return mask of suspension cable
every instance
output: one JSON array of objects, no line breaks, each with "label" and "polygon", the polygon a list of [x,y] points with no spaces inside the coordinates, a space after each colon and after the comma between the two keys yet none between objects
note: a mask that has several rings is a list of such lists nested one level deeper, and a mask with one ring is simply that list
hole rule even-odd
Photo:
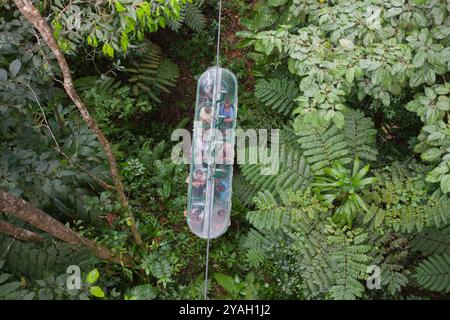
[{"label": "suspension cable", "polygon": [[[215,112],[216,106],[219,83],[218,84],[219,78],[220,50],[221,27],[222,5],[222,0],[218,0],[218,11],[219,9],[218,18],[217,40],[216,49],[216,59],[215,78],[215,82],[213,96],[213,110],[211,116],[211,127],[213,127],[214,123]],[[205,211],[205,217],[208,216],[207,240],[206,253],[205,272],[204,295],[204,299],[207,300],[208,298],[208,282],[209,260],[210,240],[210,236],[211,222],[213,214],[212,210],[213,208],[213,196],[214,188],[212,188],[212,192],[210,192],[209,199],[209,204],[206,205],[205,210],[207,207],[208,212]],[[212,179],[211,172],[213,168],[209,167],[208,174],[209,175],[207,183],[212,184]],[[215,139],[213,138],[209,143],[213,143],[213,147],[215,148]],[[212,132],[214,132],[214,128],[211,128]],[[213,166],[215,165],[213,161]]]}]

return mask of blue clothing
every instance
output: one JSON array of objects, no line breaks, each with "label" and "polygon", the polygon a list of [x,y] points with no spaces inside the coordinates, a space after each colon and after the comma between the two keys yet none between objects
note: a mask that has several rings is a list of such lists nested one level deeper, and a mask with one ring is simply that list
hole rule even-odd
[{"label": "blue clothing", "polygon": [[228,110],[225,109],[225,105],[223,103],[220,107],[219,112],[219,116],[222,116],[226,118],[234,118],[234,109],[232,105],[230,106]]}]

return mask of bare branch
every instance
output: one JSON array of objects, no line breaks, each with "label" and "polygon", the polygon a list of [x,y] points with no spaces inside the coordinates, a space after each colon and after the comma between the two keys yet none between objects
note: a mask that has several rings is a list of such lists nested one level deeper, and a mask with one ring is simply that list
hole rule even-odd
[{"label": "bare branch", "polygon": [[44,212],[22,199],[16,197],[0,189],[0,211],[1,211],[14,216],[47,233],[54,237],[71,244],[82,244],[97,257],[115,263],[129,265],[131,258],[128,256],[121,256],[119,257],[112,254],[110,250],[94,241],[87,239]]},{"label": "bare branch", "polygon": [[0,232],[8,235],[23,241],[39,242],[43,242],[44,238],[38,234],[36,233],[22,228],[9,223],[3,220],[0,220]]}]

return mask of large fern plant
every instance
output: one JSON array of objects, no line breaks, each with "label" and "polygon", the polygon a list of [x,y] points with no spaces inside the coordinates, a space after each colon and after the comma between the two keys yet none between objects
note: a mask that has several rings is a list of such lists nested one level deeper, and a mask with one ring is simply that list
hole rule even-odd
[{"label": "large fern plant", "polygon": [[125,70],[130,76],[128,80],[132,87],[132,91],[135,96],[145,96],[155,103],[161,103],[160,94],[170,92],[170,89],[175,86],[176,83],[179,76],[179,70],[176,64],[175,64],[168,59],[162,57],[161,49],[157,44],[148,41],[141,58],[133,62],[134,63]]},{"label": "large fern plant", "polygon": [[173,18],[169,19],[169,26],[174,32],[179,32],[184,24],[191,29],[196,32],[202,32],[205,28],[207,20],[205,16],[202,12],[202,10],[205,4],[205,0],[195,0],[191,2],[188,2],[181,8],[180,13],[178,18]]},{"label": "large fern plant", "polygon": [[[273,250],[282,250],[283,254],[281,259],[293,259],[295,273],[289,275],[296,278],[297,285],[303,288],[302,293],[309,297],[323,297],[328,292],[334,299],[352,299],[363,296],[364,288],[360,281],[364,276],[368,263],[371,259],[368,254],[370,247],[367,243],[367,234],[363,233],[361,229],[350,230],[346,227],[340,228],[329,220],[331,211],[329,205],[308,191],[283,191],[279,193],[279,201],[268,191],[260,193],[255,200],[257,204],[257,210],[251,211],[247,214],[248,219],[255,229],[248,234],[244,246],[247,256],[247,260],[254,265],[259,265],[266,259],[271,259]],[[282,242],[286,244],[281,247],[277,244]],[[281,240],[284,236],[288,236],[286,240]],[[269,242],[265,241],[268,237]]]}]

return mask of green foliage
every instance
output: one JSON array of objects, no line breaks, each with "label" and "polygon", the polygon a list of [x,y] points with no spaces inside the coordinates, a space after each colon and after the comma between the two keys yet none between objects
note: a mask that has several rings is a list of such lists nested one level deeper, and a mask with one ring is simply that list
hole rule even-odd
[{"label": "green foliage", "polygon": [[[17,195],[26,195],[29,201],[41,207],[50,206],[54,208],[55,215],[64,219],[70,218],[91,221],[98,221],[98,214],[94,212],[87,212],[84,206],[85,197],[98,187],[87,172],[109,182],[109,171],[103,160],[107,159],[95,136],[80,119],[73,119],[71,115],[74,108],[67,108],[57,105],[52,110],[49,106],[45,106],[48,115],[43,114],[38,106],[28,106],[27,112],[11,108],[6,109],[1,119],[0,124],[5,125],[5,130],[0,135],[4,142],[1,147],[0,166],[1,187]],[[49,128],[55,136],[56,142],[51,135]],[[8,126],[11,122],[15,123],[15,127]]]},{"label": "green foliage", "polygon": [[371,247],[364,243],[368,235],[367,233],[361,233],[356,231],[342,234],[344,233],[337,232],[329,236],[327,240],[338,246],[342,246],[342,249],[337,252],[334,252],[331,256],[331,260],[336,269],[336,284],[329,289],[332,298],[336,300],[350,300],[363,295],[364,291],[364,287],[359,280],[364,278],[367,267],[367,263],[370,259],[367,254]]},{"label": "green foliage", "polygon": [[364,221],[371,224],[375,227],[385,226],[394,229],[395,231],[410,232],[416,231],[421,232],[424,227],[439,227],[444,226],[448,223],[449,217],[449,213],[450,199],[444,195],[439,195],[439,193],[429,194],[426,185],[423,180],[423,176],[419,175],[411,177],[400,178],[396,177],[392,174],[381,173],[379,176],[379,182],[373,186],[371,192],[365,194],[365,198],[369,205],[369,209],[364,217]]},{"label": "green foliage", "polygon": [[[268,62],[276,65],[281,61],[287,64],[291,73],[297,76],[301,92],[298,98],[299,108],[295,111],[309,120],[318,117],[327,120],[332,119],[339,126],[349,96],[354,92],[360,100],[369,95],[382,101],[384,105],[390,105],[391,96],[399,95],[401,90],[407,86],[416,87],[424,83],[431,85],[436,82],[436,74],[444,74],[448,67],[448,27],[445,23],[447,8],[438,1],[433,1],[427,5],[407,5],[402,1],[387,1],[375,8],[370,1],[351,2],[347,1],[326,2],[318,4],[314,1],[304,2],[293,0],[275,9],[268,3],[266,7],[257,9],[253,20],[244,24],[252,31],[242,35],[248,39],[246,43],[254,45],[255,50],[266,55]],[[261,12],[265,12],[267,24],[260,24]],[[272,30],[262,30],[272,25]],[[287,21],[297,23],[288,25]],[[398,28],[401,32],[393,32]]]},{"label": "green foliage", "polygon": [[289,215],[286,214],[285,208],[279,207],[278,208],[277,203],[274,197],[268,190],[264,192],[260,192],[255,199],[255,203],[256,203],[259,210],[255,211],[250,211],[247,215],[249,222],[258,229],[273,229],[278,228],[285,224],[289,223]]},{"label": "green foliage", "polygon": [[293,126],[296,133],[300,138],[298,141],[304,151],[303,154],[306,158],[311,166],[311,168],[316,175],[323,175],[323,168],[328,167],[335,161],[340,161],[344,164],[350,163],[351,159],[357,157],[364,160],[372,161],[376,160],[377,152],[374,147],[376,130],[373,129],[373,122],[359,111],[352,111],[347,111],[343,129],[339,129],[336,125],[324,122],[312,123],[305,123],[302,121],[295,121]]},{"label": "green foliage", "polygon": [[[247,30],[239,32],[242,47],[251,47],[255,50],[247,55],[255,62],[254,73],[259,78],[255,87],[255,94],[266,106],[280,111],[291,118],[294,131],[298,138],[282,141],[305,159],[310,168],[313,183],[295,191],[296,195],[309,192],[323,210],[306,202],[284,201],[290,185],[280,188],[273,184],[277,177],[259,177],[255,167],[242,168],[243,175],[259,192],[255,199],[256,209],[248,212],[247,219],[258,230],[249,232],[243,244],[249,266],[261,269],[277,286],[273,293],[282,292],[294,298],[317,297],[344,299],[367,297],[399,297],[405,286],[416,286],[409,281],[410,263],[422,255],[447,254],[449,200],[447,187],[448,177],[448,106],[449,36],[447,6],[442,1],[410,2],[393,0],[375,4],[371,1],[316,1],[285,0],[262,2],[255,6],[249,18],[241,20]],[[369,262],[382,268],[382,290],[366,292],[362,284]],[[365,162],[380,161],[371,167],[381,168],[385,161],[396,157],[405,162],[404,166],[392,164],[371,172],[376,176],[357,186],[367,173],[368,166],[363,169],[355,164],[353,172],[345,167],[355,158]],[[415,112],[425,124],[415,141],[418,124],[397,108]],[[431,166],[414,165],[406,145],[406,139],[420,158]],[[295,219],[295,212],[304,212],[307,208],[320,214],[300,215],[303,219]],[[436,288],[446,286],[445,278],[435,277]],[[445,274],[448,270],[448,263],[438,274]],[[381,144],[376,148],[377,133]],[[398,157],[386,153],[396,151]]]},{"label": "green foliage", "polygon": [[[154,146],[149,143],[144,144],[136,157],[126,160],[122,165],[121,171],[127,187],[132,193],[138,197],[140,203],[139,206],[146,206],[148,210],[155,212],[160,212],[162,206],[166,212],[182,212],[186,199],[185,189],[178,186],[185,186],[185,180],[188,173],[185,167],[181,165],[174,164],[170,157],[170,146],[164,141],[162,141]],[[142,190],[149,190],[143,195]]]},{"label": "green foliage", "polygon": [[98,78],[90,76],[76,79],[75,87],[82,92],[82,96],[88,107],[91,111],[97,122],[107,135],[117,134],[121,131],[116,127],[115,122],[131,120],[137,114],[150,111],[153,107],[151,102],[147,99],[143,97],[136,97],[132,94],[132,90],[130,86],[112,78]]},{"label": "green foliage", "polygon": [[0,260],[0,300],[30,300],[35,297],[35,293],[26,289],[22,287],[22,282],[12,279],[12,274],[1,272],[5,264],[5,260]]},{"label": "green foliage", "polygon": [[129,293],[130,294],[125,297],[126,300],[151,300],[156,298],[158,293],[158,291],[156,288],[149,284],[144,284],[131,288],[133,289],[130,289]]},{"label": "green foliage", "polygon": [[446,293],[450,291],[450,271],[448,267],[450,264],[450,256],[445,253],[441,255],[436,254],[431,256],[427,259],[421,262],[416,269],[413,276],[420,286],[433,291],[437,291],[441,292]]},{"label": "green foliage", "polygon": [[299,92],[298,88],[295,86],[295,82],[290,81],[287,79],[272,79],[268,81],[263,79],[257,81],[255,85],[255,96],[268,107],[272,108],[285,115],[289,114],[295,106],[295,98],[298,96]]},{"label": "green foliage", "polygon": [[[234,299],[420,299],[446,297],[449,291],[449,114],[449,95],[450,41],[448,4],[439,0],[422,1],[272,0],[250,4],[235,0],[224,3],[222,66],[228,64],[240,81],[238,124],[244,128],[280,129],[279,159],[270,164],[241,164],[233,183],[234,194],[231,225],[227,234],[213,242],[210,254],[211,276],[207,284],[211,298]],[[84,123],[57,81],[61,77],[53,55],[25,20],[6,3],[0,23],[0,187],[28,200],[87,238],[94,239],[115,253],[132,255],[132,266],[120,266],[104,262],[86,267],[92,259],[81,249],[47,239],[43,244],[32,244],[1,236],[0,249],[6,262],[0,277],[0,298],[67,299],[203,299],[204,279],[204,242],[191,234],[182,213],[186,203],[186,167],[171,163],[168,128],[188,126],[193,79],[212,61],[216,27],[206,27],[205,15],[214,17],[215,4],[203,1],[141,1],[89,2],[75,1],[40,2],[39,10],[51,24],[55,36],[70,65],[78,93],[111,142],[129,204],[144,242],[143,249],[130,242],[129,220],[120,216],[122,209],[113,190],[102,190],[91,174],[112,185],[106,158],[98,141]],[[65,268],[72,263],[83,266],[83,284],[81,290],[67,290]],[[381,269],[381,290],[367,290],[365,283],[373,264]],[[148,35],[167,25],[178,32]],[[159,46],[184,70],[179,83],[179,68],[163,55]],[[259,156],[277,151],[273,139]],[[231,33],[241,26],[245,28],[236,34],[243,39],[239,45]],[[30,229],[5,214],[0,218]],[[269,166],[279,169],[267,176]],[[182,31],[183,24],[195,32]],[[169,104],[186,106],[175,110]]]},{"label": "green foliage", "polygon": [[[311,170],[299,146],[296,142],[289,144],[289,139],[290,133],[287,131],[282,131],[281,136],[281,144],[279,148],[278,158],[275,157],[274,162],[270,164],[247,164],[241,166],[242,174],[251,185],[258,190],[267,190],[273,192],[277,190],[294,189],[292,190],[302,189],[308,186],[312,178]],[[273,168],[278,168],[278,171],[268,175],[264,174],[269,165]],[[270,153],[275,151],[268,149],[259,149],[259,153],[264,152]],[[255,194],[250,192],[250,195]],[[255,150],[248,150],[251,152]]]},{"label": "green foliage", "polygon": [[450,85],[436,85],[432,87],[424,87],[425,95],[421,94],[417,94],[414,100],[410,101],[406,106],[407,110],[417,113],[421,118],[425,125],[418,137],[418,142],[415,147],[414,151],[420,154],[422,159],[435,165],[434,169],[427,175],[426,180],[433,183],[439,183],[442,192],[446,193],[450,192],[450,167],[449,163],[450,157],[450,127],[449,122],[450,98],[449,94],[450,90]]},{"label": "green foliage", "polygon": [[379,266],[382,273],[381,280],[381,287],[383,291],[382,295],[386,296],[389,295],[393,297],[397,296],[401,292],[402,288],[409,284],[409,279],[410,271],[406,270],[407,266],[407,260],[409,257],[408,238],[404,236],[399,235],[395,232],[386,232],[383,234],[372,234],[372,239],[368,241],[378,244],[378,247],[373,247],[369,255],[373,256],[372,265]]},{"label": "green foliage", "polygon": [[252,272],[247,274],[245,279],[241,280],[237,274],[234,278],[228,275],[220,273],[215,273],[214,276],[215,279],[222,288],[226,291],[227,295],[222,296],[222,298],[237,299],[242,298],[252,300],[257,299],[258,284],[254,282],[256,281],[255,276]]},{"label": "green foliage", "polygon": [[364,116],[364,113],[359,110],[344,112],[345,116],[344,133],[349,153],[353,158],[363,159],[369,161],[376,161],[378,153],[375,147],[376,145],[376,137],[377,131],[374,127],[373,121],[369,118]]},{"label": "green foliage", "polygon": [[205,3],[205,0],[195,0],[197,1],[187,2],[181,9],[178,17],[174,19],[169,19],[169,24],[170,28],[174,31],[179,32],[183,24],[184,24],[194,31],[196,32],[200,32],[204,31],[206,24],[207,20],[205,16],[202,12],[202,9]]},{"label": "green foliage", "polygon": [[43,48],[33,40],[34,36],[34,31],[29,23],[15,11],[13,16],[4,16],[0,17],[0,62],[0,107],[4,113],[7,106],[14,106],[20,109],[30,101],[35,101],[35,97],[31,91],[30,86],[42,101],[49,101],[56,96],[60,94],[61,90],[54,87],[51,83],[51,79],[59,73],[55,63],[54,57],[49,53],[49,49],[45,47]]},{"label": "green foliage", "polygon": [[[247,217],[254,227],[265,236],[261,239],[261,233],[253,232],[249,234],[244,248],[248,250],[247,256],[250,260],[255,252],[267,259],[274,259],[271,253],[277,250],[280,237],[284,232],[288,237],[288,245],[279,249],[282,256],[275,259],[283,261],[292,257],[293,261],[291,265],[295,271],[288,276],[298,280],[291,281],[297,286],[308,296],[315,297],[324,292],[328,292],[335,299],[352,299],[363,296],[364,288],[358,280],[363,279],[370,258],[367,254],[371,247],[365,243],[368,235],[360,229],[350,230],[346,227],[342,228],[335,225],[329,219],[329,207],[309,191],[280,193],[281,203],[277,204],[273,196],[266,192],[265,194],[260,193],[257,203],[258,210],[249,212]],[[264,241],[267,236],[275,238],[268,242]],[[290,287],[289,291],[294,293],[296,289]],[[264,261],[261,257],[257,257],[259,261]],[[266,233],[271,230],[270,236]],[[255,267],[259,264],[254,262]]]},{"label": "green foliage", "polygon": [[50,242],[42,244],[35,244],[19,241],[5,236],[1,236],[0,241],[0,247],[6,261],[5,267],[12,272],[19,275],[25,275],[35,279],[41,279],[53,273],[59,274],[66,271],[67,266],[74,264],[83,267],[87,266],[95,261],[86,249],[59,242]]},{"label": "green foliage", "polygon": [[448,238],[450,227],[448,226],[441,229],[435,228],[428,229],[421,233],[415,236],[414,240],[411,243],[411,248],[416,251],[419,251],[422,255],[428,256],[434,254],[450,254],[450,239]]},{"label": "green foliage", "polygon": [[324,170],[325,175],[317,177],[312,185],[314,191],[322,196],[324,200],[337,207],[333,217],[333,221],[338,224],[352,226],[353,221],[360,211],[368,211],[367,205],[361,197],[361,193],[363,189],[376,182],[376,178],[372,177],[365,177],[369,170],[369,164],[360,169],[360,162],[358,158],[354,162],[352,171],[345,168],[340,161],[333,163],[332,167]]},{"label": "green foliage", "polygon": [[416,94],[413,100],[406,104],[407,111],[415,112],[421,119],[425,124],[434,124],[441,120],[445,120],[444,119],[447,113],[450,109],[449,95],[450,89],[450,85],[436,85],[432,87],[424,87],[424,94]]},{"label": "green foliage", "polygon": [[253,200],[258,190],[249,183],[247,181],[243,175],[237,175],[233,177],[233,190],[241,202],[245,205],[249,206],[253,204]]},{"label": "green foliage", "polygon": [[124,54],[137,42],[143,40],[145,32],[155,32],[160,28],[164,28],[171,19],[177,19],[180,15],[181,6],[186,4],[187,0],[177,0],[168,2],[160,1],[114,1],[114,7],[110,3],[100,2],[85,2],[80,0],[72,1],[58,0],[52,3],[50,10],[52,17],[52,25],[56,39],[63,52],[76,53],[81,45],[87,44],[94,48],[101,48],[104,55],[113,58],[116,52]]},{"label": "green foliage", "polygon": [[180,266],[179,259],[173,252],[170,252],[170,247],[163,246],[158,252],[154,252],[150,254],[143,257],[142,262],[139,267],[144,271],[146,275],[151,275],[157,279],[157,284],[160,285],[160,284],[165,288],[174,281],[173,276],[178,270]]},{"label": "green foliage", "polygon": [[162,57],[160,47],[154,43],[148,42],[139,61],[135,61],[132,67],[127,68],[126,72],[132,75],[128,80],[130,82],[133,94],[138,97],[143,95],[152,101],[157,103],[161,102],[159,95],[162,92],[170,93],[169,89],[175,85],[179,75],[178,67],[171,61]]},{"label": "green foliage", "polygon": [[323,175],[325,167],[329,167],[335,161],[339,160],[344,164],[350,163],[351,159],[345,138],[345,134],[334,125],[323,123],[317,125],[313,124],[303,124],[299,125],[298,123],[293,125],[296,132],[296,134],[300,136],[299,143],[304,151],[303,153],[311,167],[313,172],[318,175]]}]

